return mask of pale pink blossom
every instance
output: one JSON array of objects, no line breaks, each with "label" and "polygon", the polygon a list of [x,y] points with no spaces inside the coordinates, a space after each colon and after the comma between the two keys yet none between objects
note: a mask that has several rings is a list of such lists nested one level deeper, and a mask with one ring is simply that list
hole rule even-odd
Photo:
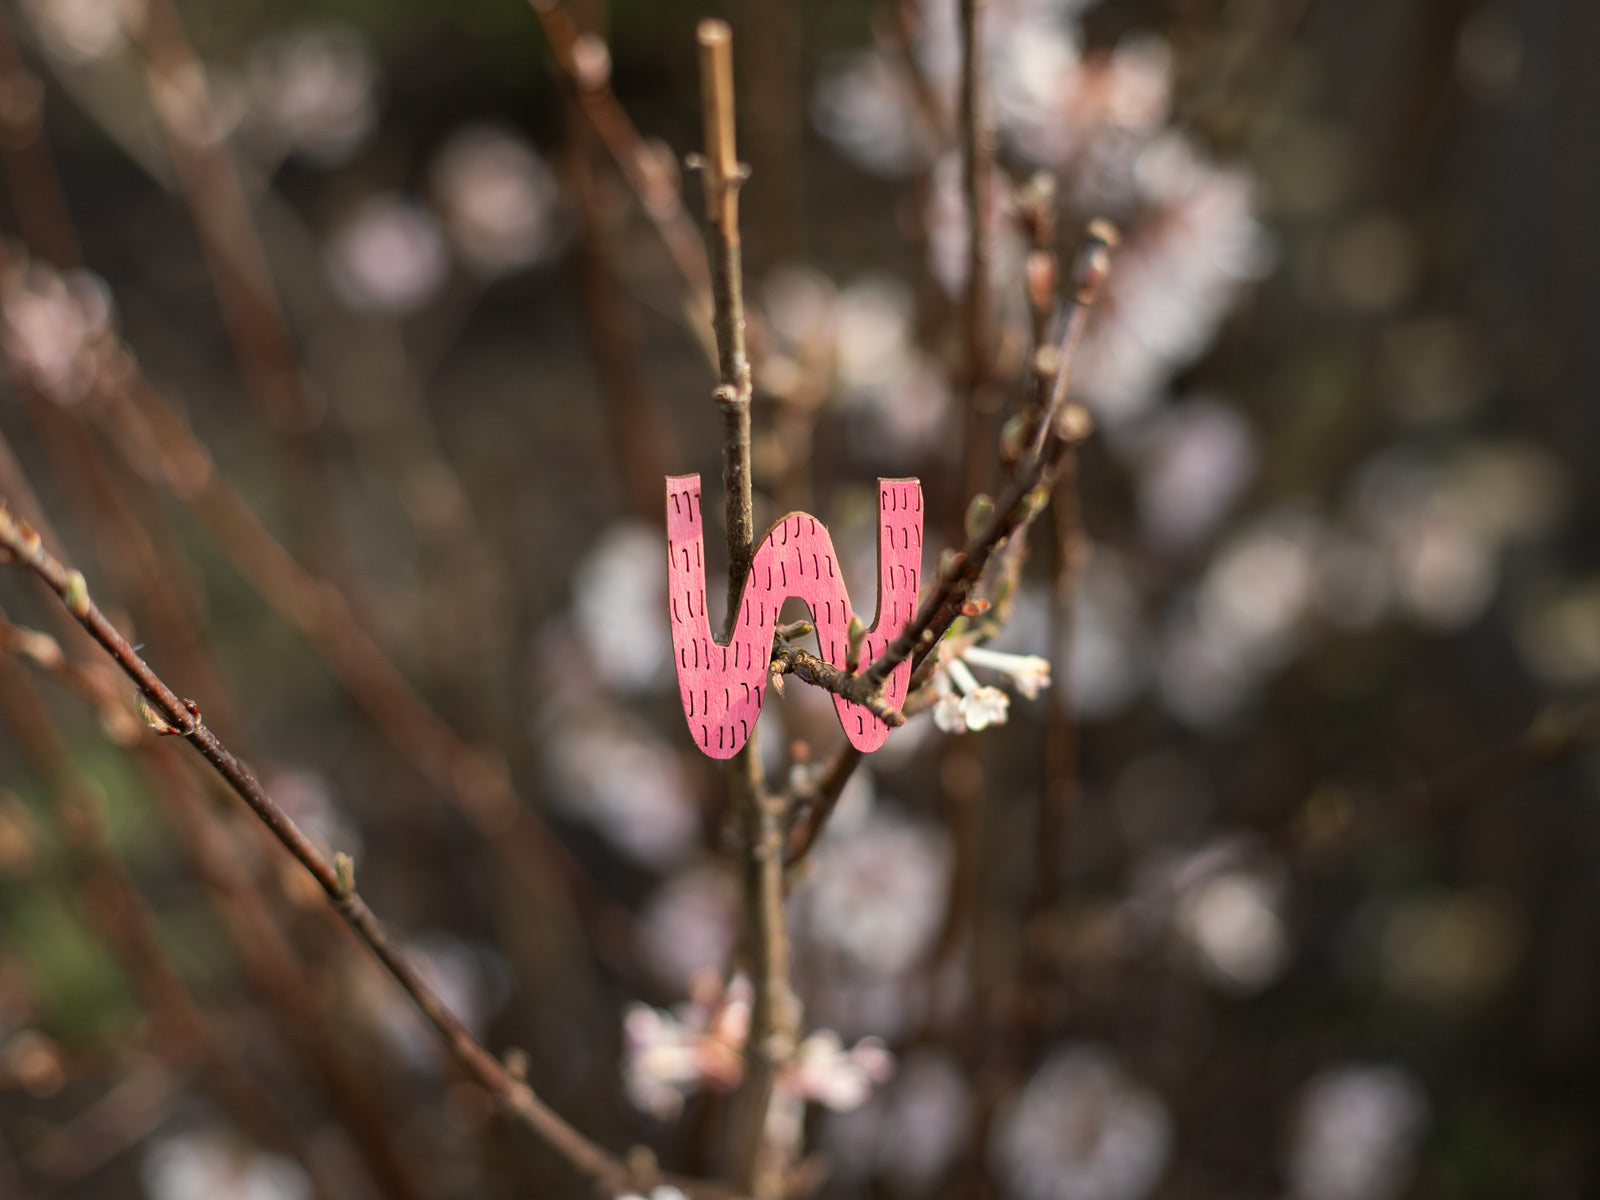
[{"label": "pale pink blossom", "polygon": [[10,373],[20,382],[59,403],[70,404],[84,399],[94,386],[108,345],[113,317],[109,289],[98,277],[82,271],[58,273],[41,264],[27,263],[8,269],[0,280],[0,338]]},{"label": "pale pink blossom", "polygon": [[282,152],[295,153],[320,167],[333,167],[345,161],[365,140],[377,121],[378,65],[371,46],[359,31],[347,25],[334,24],[294,29],[262,40],[251,52],[246,71],[252,127]]}]

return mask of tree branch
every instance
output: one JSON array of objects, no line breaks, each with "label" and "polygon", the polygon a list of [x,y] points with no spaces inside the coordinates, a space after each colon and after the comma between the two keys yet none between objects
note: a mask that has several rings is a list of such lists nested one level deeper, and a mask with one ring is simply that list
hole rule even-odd
[{"label": "tree branch", "polygon": [[551,48],[558,68],[575,91],[584,112],[661,239],[690,294],[690,306],[698,316],[711,310],[711,288],[698,233],[684,206],[676,182],[653,164],[654,156],[610,87],[609,58],[602,41],[584,36],[560,0],[528,0]]},{"label": "tree branch", "polygon": [[1037,426],[1033,442],[1011,483],[981,527],[944,568],[914,618],[871,666],[851,679],[843,695],[863,705],[880,692],[884,681],[897,665],[909,659],[920,665],[959,616],[974,592],[991,560],[1008,539],[1031,523],[1046,506],[1062,458],[1092,431],[1088,412],[1066,402],[1074,351],[1110,266],[1110,255],[1119,237],[1109,224],[1098,220],[1089,226],[1088,240],[1074,267],[1071,297],[1058,347],[1058,363],[1049,402]]},{"label": "tree branch", "polygon": [[[730,1171],[735,1185],[764,1200],[781,1192],[785,1164],[773,1161],[764,1132],[777,1074],[793,1052],[797,1014],[789,979],[789,941],[783,905],[783,799],[766,793],[756,737],[751,737],[726,766],[730,801],[742,818],[747,946],[753,982],[752,1026],[748,1042],[749,1066],[734,1105],[729,1142]],[[747,171],[737,158],[731,34],[725,21],[704,20],[697,29],[706,151],[700,159],[705,193],[719,379],[714,395],[721,413],[729,577],[725,639],[737,615],[739,595],[750,568],[754,545],[750,423],[751,373],[746,350],[738,192]]]},{"label": "tree branch", "polygon": [[83,574],[68,568],[43,549],[39,536],[0,502],[0,545],[11,562],[35,575],[54,591],[70,613],[136,684],[150,720],[159,730],[186,739],[317,882],[332,905],[393,976],[432,1025],[462,1069],[493,1096],[504,1111],[581,1174],[616,1193],[639,1185],[629,1167],[566,1123],[483,1047],[427,984],[356,891],[347,861],[329,862],[249,772],[204,724],[197,704],[183,700],[149,667],[91,599]]}]

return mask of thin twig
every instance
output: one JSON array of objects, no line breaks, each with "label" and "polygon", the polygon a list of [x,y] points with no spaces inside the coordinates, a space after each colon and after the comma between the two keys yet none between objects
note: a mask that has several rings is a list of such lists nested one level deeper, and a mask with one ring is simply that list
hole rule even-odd
[{"label": "thin twig", "polygon": [[331,863],[271,798],[259,782],[205,726],[198,705],[182,699],[150,668],[92,600],[83,574],[69,569],[43,549],[38,535],[0,502],[0,544],[14,564],[31,572],[52,589],[75,618],[135,683],[152,721],[163,731],[187,740],[317,882],[333,906],[392,975],[431,1024],[461,1068],[492,1095],[504,1111],[582,1175],[616,1193],[640,1186],[630,1167],[571,1127],[485,1049],[427,984],[357,892],[347,862]]},{"label": "thin twig", "polygon": [[349,589],[358,578],[356,561],[337,511],[337,490],[318,435],[319,413],[306,387],[297,350],[239,172],[222,129],[205,68],[195,52],[173,0],[144,0],[138,19],[127,23],[179,191],[193,218],[222,319],[242,371],[250,399],[282,445],[291,476],[286,505],[326,569],[333,569]]},{"label": "thin twig", "polygon": [[576,201],[578,233],[574,262],[581,312],[593,358],[595,374],[604,400],[622,491],[634,516],[648,520],[661,519],[660,482],[674,454],[673,437],[657,387],[646,365],[632,298],[627,295],[614,265],[614,222],[608,216],[618,206],[609,202],[614,183],[597,169],[600,144],[591,124],[583,118],[579,99],[569,95],[563,109],[569,143],[561,160],[567,188]]},{"label": "thin twig", "polygon": [[986,456],[990,447],[991,390],[993,366],[993,300],[990,276],[990,225],[993,147],[987,124],[987,110],[984,33],[985,0],[960,0],[961,66],[958,118],[961,145],[962,181],[968,228],[966,288],[963,303],[964,365],[967,421],[964,449],[964,495],[971,497],[984,489]]},{"label": "thin twig", "polygon": [[1600,748],[1600,702],[1592,701],[1568,707],[1553,707],[1540,713],[1521,734],[1355,811],[1332,790],[1320,792],[1295,812],[1294,822],[1277,836],[1298,857],[1317,862],[1399,838],[1487,799],[1507,793],[1547,771]]},{"label": "thin twig", "polygon": [[[109,380],[99,396],[109,444],[136,470],[189,506],[214,544],[271,609],[305,637],[334,676],[396,750],[439,791],[526,886],[539,895],[542,907],[571,932],[577,921],[561,883],[583,883],[582,871],[517,794],[503,768],[487,760],[422,698],[388,658],[336,588],[303,568],[273,536],[221,473],[176,412],[138,376],[128,381]],[[598,888],[586,889],[586,903],[603,904]]]},{"label": "thin twig", "polygon": [[0,152],[15,222],[37,251],[61,268],[76,266],[81,260],[81,249],[49,145],[42,135],[44,90],[41,81],[26,66],[17,47],[8,11],[0,4]]},{"label": "thin twig", "polygon": [[609,55],[602,40],[584,36],[560,0],[528,0],[551,48],[558,68],[575,91],[584,112],[662,240],[689,293],[690,307],[698,317],[711,311],[711,285],[698,233],[684,206],[678,186],[651,151],[614,94],[610,84]]},{"label": "thin twig", "polygon": [[370,1082],[316,1009],[314,987],[252,879],[252,871],[194,780],[163,741],[156,740],[107,683],[68,658],[52,637],[10,624],[0,612],[0,651],[26,658],[88,703],[111,741],[131,748],[193,871],[214,900],[253,987],[267,1001],[313,1077],[322,1083],[381,1189],[397,1197],[415,1197],[422,1194],[393,1137],[392,1130]]},{"label": "thin twig", "polygon": [[815,845],[827,821],[832,814],[846,786],[863,757],[862,752],[846,741],[825,768],[791,799],[796,803],[805,805],[805,816],[792,828],[785,863],[791,870],[803,861]]},{"label": "thin twig", "polygon": [[[169,1055],[180,1061],[197,1051],[211,1069],[213,1091],[234,1117],[250,1123],[275,1145],[287,1150],[305,1166],[323,1200],[333,1200],[341,1190],[321,1172],[305,1138],[296,1128],[277,1097],[247,1072],[223,1039],[214,1032],[159,937],[155,919],[108,840],[90,784],[77,770],[67,745],[28,675],[12,657],[0,658],[0,714],[25,756],[31,771],[49,796],[60,832],[73,855],[88,913],[102,942],[121,967],[156,1022]],[[0,513],[0,532],[7,517]]]},{"label": "thin twig", "polygon": [[[735,1101],[729,1140],[730,1172],[735,1185],[764,1200],[781,1192],[785,1163],[773,1161],[764,1132],[777,1075],[793,1052],[797,1014],[789,979],[789,942],[783,903],[784,892],[782,798],[768,793],[762,779],[757,738],[751,738],[726,766],[729,802],[740,816],[744,839],[744,894],[753,994],[748,1070]],[[737,159],[731,34],[725,22],[705,19],[697,29],[706,151],[701,159],[708,222],[707,241],[714,304],[713,325],[718,349],[719,383],[714,393],[721,414],[729,572],[726,631],[731,631],[754,549],[750,448],[751,373],[746,351],[738,193],[746,172]]]},{"label": "thin twig", "polygon": [[747,355],[738,200],[746,170],[737,159],[731,35],[725,22],[706,20],[697,29],[706,149],[701,159],[708,227],[706,242],[710,260],[714,307],[713,326],[718,352],[719,384],[714,394],[721,413],[726,523],[730,558],[726,632],[731,631],[743,583],[749,571],[754,548],[754,525],[752,500],[750,407],[752,391],[751,370]]},{"label": "thin twig", "polygon": [[1110,265],[1110,253],[1118,238],[1108,223],[1096,221],[1089,227],[1088,240],[1075,265],[1072,294],[1058,348],[1058,367],[1050,399],[1033,444],[1015,476],[986,521],[942,571],[915,616],[872,665],[851,679],[845,697],[861,704],[880,690],[890,671],[908,659],[920,665],[963,612],[990,562],[1007,540],[1031,523],[1045,507],[1062,458],[1091,431],[1088,413],[1066,402],[1073,354]]},{"label": "thin twig", "polygon": [[[849,697],[853,676],[848,672],[799,647],[787,645],[774,650],[771,662],[774,673],[791,674],[802,681],[843,697]],[[880,693],[868,697],[864,704],[875,715],[893,728],[905,724],[906,715],[885,699]]]}]

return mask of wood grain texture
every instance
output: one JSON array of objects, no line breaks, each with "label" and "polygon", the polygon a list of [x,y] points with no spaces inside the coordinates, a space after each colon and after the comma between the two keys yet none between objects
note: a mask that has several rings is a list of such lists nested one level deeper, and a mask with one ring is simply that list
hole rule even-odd
[{"label": "wood grain texture", "polygon": [[[737,605],[737,619],[726,644],[713,638],[706,610],[700,476],[692,475],[667,478],[666,497],[669,555],[669,606],[674,657],[685,716],[697,747],[714,759],[728,759],[744,745],[754,728],[763,702],[775,628],[785,599],[795,597],[807,604],[822,658],[845,669],[849,650],[850,602],[829,532],[815,517],[796,511],[774,524],[758,544]],[[923,504],[920,484],[915,478],[878,480],[879,567],[876,618],[863,641],[860,662],[874,661],[914,616],[921,575]],[[879,749],[888,736],[889,726],[863,706],[837,696],[834,703],[847,739],[863,753]],[[896,668],[884,682],[884,697],[896,708],[903,702],[910,675],[909,661]]]}]

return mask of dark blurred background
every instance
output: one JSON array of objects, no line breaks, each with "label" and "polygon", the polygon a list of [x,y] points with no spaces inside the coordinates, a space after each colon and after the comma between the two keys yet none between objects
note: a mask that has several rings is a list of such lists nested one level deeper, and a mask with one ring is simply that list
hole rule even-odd
[{"label": "dark blurred background", "polygon": [[[1600,8],[1584,0],[987,0],[996,155],[994,384],[1012,404],[1027,378],[1026,184],[1051,171],[1063,257],[1091,216],[1115,219],[1125,238],[1075,380],[1099,427],[1074,480],[1078,520],[1058,508],[1032,548],[999,650],[1051,657],[1055,686],[1032,699],[998,667],[1010,720],[981,733],[917,718],[859,772],[791,905],[805,1030],[884,1040],[898,1067],[883,1083],[863,1051],[798,1100],[819,1195],[1131,1200],[1146,1196],[1368,1200],[1600,1194],[1600,495],[1600,72]],[[97,595],[319,841],[356,857],[362,891],[491,1049],[523,1048],[538,1092],[604,1145],[648,1145],[670,1169],[710,1173],[726,1104],[710,1072],[648,1054],[704,1035],[706,976],[728,967],[740,913],[717,776],[681,734],[661,597],[661,475],[720,471],[705,334],[663,229],[700,220],[695,22],[722,14],[734,28],[753,344],[758,527],[795,507],[828,521],[857,599],[871,592],[874,476],[920,475],[930,498],[929,555],[960,540],[964,211],[953,144],[956,0],[567,1],[585,96],[606,80],[642,137],[622,171],[524,3],[7,0],[0,105],[7,158],[0,426],[14,459],[0,492],[26,479]],[[342,1196],[493,1197],[582,1191],[454,1075],[398,994],[217,796],[198,815],[163,802],[128,732],[7,654],[8,709],[46,713],[65,750],[43,774],[26,717],[0,727],[0,1197],[298,1200],[324,1175]],[[211,1050],[114,954],[126,899],[95,915],[108,873],[131,884],[223,1054],[282,1110],[257,1126]],[[208,492],[213,474],[235,487],[271,533],[348,595],[350,614],[451,732],[410,724],[395,685],[281,573]],[[224,836],[300,964],[298,1009],[255,970],[184,822]],[[840,741],[828,702],[794,682],[760,727],[770,776],[802,774]],[[64,777],[101,817],[100,859],[51,803]],[[462,755],[510,780],[539,837],[492,807]],[[48,604],[8,574],[0,598],[9,622],[54,631]],[[355,1083],[321,1075],[305,1021],[323,1025]]]}]

